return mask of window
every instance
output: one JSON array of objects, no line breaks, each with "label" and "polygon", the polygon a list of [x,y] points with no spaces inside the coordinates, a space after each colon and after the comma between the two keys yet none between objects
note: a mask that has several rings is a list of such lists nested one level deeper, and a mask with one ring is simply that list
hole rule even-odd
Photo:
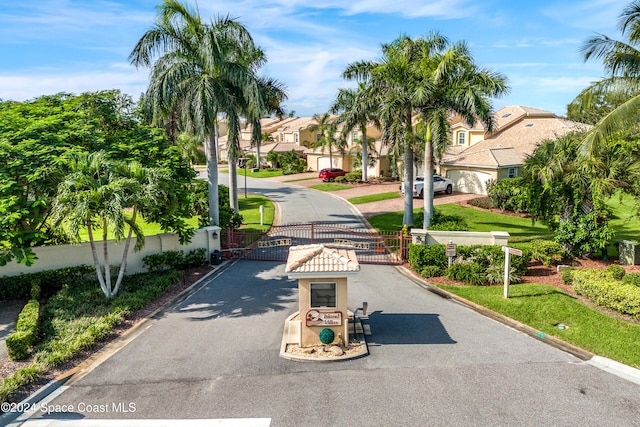
[{"label": "window", "polygon": [[517,177],[517,168],[509,168],[508,171],[508,177],[511,178]]},{"label": "window", "polygon": [[279,140],[280,142],[284,142],[284,134],[285,133],[281,132],[279,134]]},{"label": "window", "polygon": [[458,135],[458,145],[465,145],[466,143],[466,136],[465,132],[459,132]]},{"label": "window", "polygon": [[299,133],[294,133],[294,141],[295,143],[299,143]]},{"label": "window", "polygon": [[310,283],[311,308],[337,308],[336,302],[337,292],[337,287],[335,282],[318,282],[314,283]]},{"label": "window", "polygon": [[502,118],[507,118],[512,115],[511,114],[511,113],[507,113],[503,115]]},{"label": "window", "polygon": [[360,138],[359,133],[354,131],[353,134],[353,142],[356,142],[360,140]]},{"label": "window", "polygon": [[524,126],[528,128],[530,127],[533,127],[534,125],[533,123],[529,123]]},{"label": "window", "polygon": [[316,136],[316,142],[319,142],[322,138],[322,133],[317,133]]}]

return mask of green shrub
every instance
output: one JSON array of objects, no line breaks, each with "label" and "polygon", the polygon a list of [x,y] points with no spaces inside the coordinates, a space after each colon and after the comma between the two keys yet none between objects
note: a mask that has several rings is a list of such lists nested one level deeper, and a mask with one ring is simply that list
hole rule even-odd
[{"label": "green shrub", "polygon": [[431,266],[435,266],[445,269],[448,264],[448,259],[445,250],[445,245],[436,244],[432,245],[414,244],[410,244],[408,252],[408,261],[412,269],[418,272],[422,271],[424,267]]},{"label": "green shrub", "polygon": [[554,241],[537,239],[529,242],[529,248],[531,252],[531,258],[536,260],[547,266],[557,263],[567,256],[567,253],[559,243]]},{"label": "green shrub", "polygon": [[34,363],[18,370],[8,377],[3,380],[0,384],[0,402],[6,402],[12,393],[16,392],[19,388],[34,382],[40,378],[45,373],[45,368],[42,364]]},{"label": "green shrub", "polygon": [[636,319],[640,319],[640,289],[636,286],[623,283],[613,278],[609,272],[602,270],[588,270],[574,270],[573,275],[573,288],[578,295],[584,296],[596,304],[600,306],[615,310],[621,313],[631,315]]},{"label": "green shrub", "polygon": [[0,278],[0,300],[19,299],[26,300],[30,298],[34,283],[40,287],[40,293],[39,298],[46,299],[58,292],[63,286],[82,280],[88,276],[95,274],[95,268],[84,265],[83,266],[71,267],[61,269],[45,271],[14,276],[5,276]]},{"label": "green shrub", "polygon": [[462,263],[456,263],[449,267],[447,269],[445,274],[449,279],[468,283],[474,285],[486,285],[488,281],[485,274],[485,269],[477,263],[473,262],[466,262]]},{"label": "green shrub", "polygon": [[468,225],[465,220],[461,217],[454,215],[448,215],[442,214],[437,210],[435,210],[431,221],[430,230],[451,231],[468,231]]},{"label": "green shrub", "polygon": [[427,278],[434,277],[438,277],[442,275],[444,271],[444,269],[440,267],[435,265],[430,265],[432,266],[427,266],[423,267],[420,273],[422,277]]},{"label": "green shrub", "polygon": [[[504,268],[505,270],[504,260],[499,263],[494,263],[490,265],[486,268],[485,275],[488,283],[493,284],[500,284],[504,283]],[[516,273],[516,268],[511,264],[509,274],[509,283],[520,283],[522,280],[520,276]]]},{"label": "green shrub", "polygon": [[335,177],[335,182],[339,183],[343,183],[347,181],[347,180],[346,176],[339,176]]},{"label": "green shrub", "polygon": [[560,270],[561,276],[562,279],[564,284],[568,285],[572,285],[573,281],[573,273],[574,269],[571,267],[565,267]]},{"label": "green shrub", "polygon": [[479,197],[472,199],[469,200],[468,203],[470,205],[484,209],[491,209],[492,207],[491,199],[486,196],[482,196],[484,197]]},{"label": "green shrub", "polygon": [[622,280],[626,273],[625,269],[621,266],[616,264],[612,264],[607,267],[607,272],[609,272],[613,278],[618,280]]},{"label": "green shrub", "polygon": [[362,175],[362,171],[360,170],[354,170],[354,171],[347,173],[345,176],[346,181],[350,183],[356,183],[361,182]]},{"label": "green shrub", "polygon": [[178,270],[182,270],[189,267],[201,266],[206,264],[206,249],[202,248],[198,248],[190,251],[186,254],[182,251],[167,251],[162,253],[146,255],[143,259],[143,264],[149,272],[163,271],[173,269]]},{"label": "green shrub", "polygon": [[23,308],[19,314],[15,332],[8,336],[6,340],[6,344],[9,357],[12,360],[20,360],[28,357],[30,348],[35,344],[37,336],[39,321],[39,313],[40,305],[38,300],[30,300]]},{"label": "green shrub", "polygon": [[629,285],[632,285],[640,287],[640,273],[628,273],[622,278],[622,282]]},{"label": "green shrub", "polygon": [[499,209],[516,212],[527,212],[529,196],[528,192],[528,187],[520,176],[515,178],[503,179],[488,186],[488,195],[491,201],[492,206]]}]

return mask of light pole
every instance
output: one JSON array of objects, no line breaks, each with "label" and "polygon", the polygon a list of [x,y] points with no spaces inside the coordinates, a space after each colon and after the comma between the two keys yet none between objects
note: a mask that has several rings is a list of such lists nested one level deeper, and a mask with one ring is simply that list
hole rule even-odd
[{"label": "light pole", "polygon": [[245,157],[240,158],[238,160],[242,162],[244,170],[244,197],[247,198],[247,180],[246,182],[247,174],[247,163],[249,159]]}]

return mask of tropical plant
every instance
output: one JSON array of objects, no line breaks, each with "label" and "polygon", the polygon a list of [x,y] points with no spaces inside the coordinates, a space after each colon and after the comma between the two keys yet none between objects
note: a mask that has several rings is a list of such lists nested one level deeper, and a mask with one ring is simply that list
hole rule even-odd
[{"label": "tropical plant", "polygon": [[582,155],[596,156],[600,146],[610,137],[624,131],[637,128],[637,121],[640,108],[640,32],[640,1],[632,1],[624,8],[619,17],[619,29],[624,40],[613,39],[603,34],[599,34],[590,38],[582,45],[581,50],[585,62],[592,59],[601,60],[607,76],[584,89],[572,102],[568,109],[576,114],[596,109],[599,103],[607,102],[613,108],[606,112],[593,128],[584,137],[582,147]]},{"label": "tropical plant", "polygon": [[[70,156],[69,166],[70,172],[59,185],[52,211],[52,221],[57,226],[66,225],[71,236],[78,240],[80,229],[87,228],[95,267],[101,289],[108,299],[116,295],[123,277],[132,235],[136,237],[135,249],[139,251],[144,245],[144,234],[136,222],[138,214],[143,215],[162,202],[163,181],[168,181],[168,175],[158,169],[145,168],[136,162],[127,163],[110,160],[105,152],[101,151],[95,153]],[[111,275],[111,263],[108,250],[108,231],[113,232],[116,241],[126,240],[116,282],[112,284]],[[99,260],[93,231],[98,227],[102,229],[103,259]]]},{"label": "tropical plant", "polygon": [[315,114],[313,117],[314,124],[310,125],[308,129],[312,133],[316,132],[320,134],[314,145],[314,148],[321,148],[324,153],[325,148],[329,151],[330,167],[335,167],[333,160],[333,152],[335,147],[339,152],[344,153],[345,145],[345,140],[342,138],[336,139],[337,127],[335,120],[335,118],[328,113],[323,114]]},{"label": "tropical plant", "polygon": [[228,125],[230,164],[230,169],[233,170],[240,126],[240,115],[250,103],[248,94],[257,93],[258,81],[255,72],[264,61],[264,54],[254,44],[249,32],[237,21],[227,16],[214,19],[209,23],[205,23],[197,12],[176,0],[164,0],[158,6],[158,12],[153,27],[145,33],[137,43],[129,57],[132,64],[151,68],[150,82],[145,94],[154,118],[165,118],[173,111],[178,112],[184,129],[192,131],[205,140],[209,188],[210,224],[216,226],[219,222],[218,175],[218,122],[220,114],[224,114]]}]

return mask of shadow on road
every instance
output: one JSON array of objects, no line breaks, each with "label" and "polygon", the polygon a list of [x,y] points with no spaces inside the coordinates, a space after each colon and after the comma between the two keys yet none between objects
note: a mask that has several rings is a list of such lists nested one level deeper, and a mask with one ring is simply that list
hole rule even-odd
[{"label": "shadow on road", "polygon": [[189,320],[204,321],[223,317],[234,318],[259,315],[269,312],[290,309],[291,303],[297,300],[298,289],[296,280],[287,278],[284,274],[282,263],[250,261],[240,261],[231,267],[232,273],[228,270],[219,277],[210,281],[198,292],[172,310],[181,313],[190,313]]},{"label": "shadow on road", "polygon": [[371,329],[371,335],[369,339],[377,344],[455,344],[458,343],[451,338],[439,319],[439,315],[435,314],[415,314],[393,313],[386,313],[379,311],[374,311],[369,316],[369,322]]}]

